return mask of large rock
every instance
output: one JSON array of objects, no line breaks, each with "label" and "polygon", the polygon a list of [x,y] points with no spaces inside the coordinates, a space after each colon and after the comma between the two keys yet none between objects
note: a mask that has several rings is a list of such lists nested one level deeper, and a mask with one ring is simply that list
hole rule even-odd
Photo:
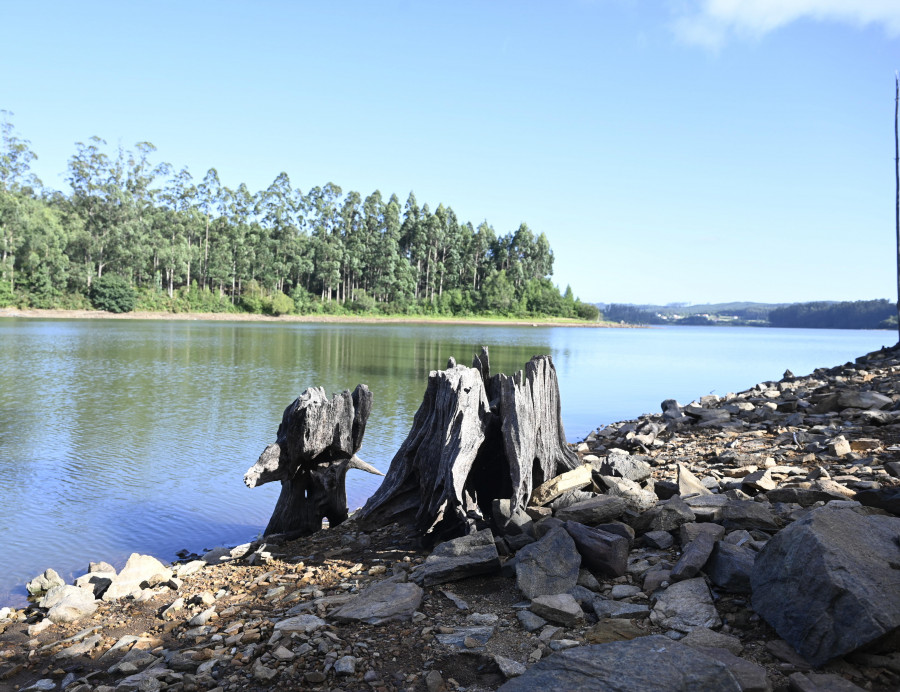
[{"label": "large rock", "polygon": [[683,464],[679,463],[677,466],[677,476],[678,492],[680,496],[701,495],[708,495],[712,494],[710,490],[704,486],[700,480]]},{"label": "large rock", "polygon": [[699,627],[715,628],[722,624],[714,605],[711,593],[704,579],[699,577],[674,583],[658,594],[650,618],[652,623],[661,627],[687,633]]},{"label": "large rock", "polygon": [[608,494],[612,496],[620,497],[625,500],[629,508],[638,513],[645,511],[653,507],[659,501],[659,497],[652,491],[642,488],[638,483],[625,478],[618,478],[611,476],[601,476],[601,479],[608,489]]},{"label": "large rock", "polygon": [[39,602],[39,606],[48,609],[47,617],[54,623],[73,623],[90,616],[95,612],[98,606],[91,591],[72,585],[63,585],[51,588]]},{"label": "large rock", "polygon": [[499,556],[492,532],[488,528],[476,533],[447,541],[438,545],[426,560],[423,567],[424,585],[429,586],[449,582],[475,575],[496,572],[500,566]]},{"label": "large rock", "polygon": [[826,506],[812,511],[780,532],[768,542],[756,559],[751,577],[753,606],[798,653],[815,666],[820,666],[831,659],[851,652],[900,628],[900,542],[900,519],[882,516],[862,516],[851,509]]},{"label": "large rock", "polygon": [[740,692],[741,688],[725,665],[698,651],[661,635],[654,635],[635,639],[572,648],[544,658],[520,676],[509,681],[500,688],[503,692],[531,692],[535,690],[564,690],[568,692],[620,692],[627,690],[646,692]]},{"label": "large rock", "polygon": [[725,591],[737,593],[748,593],[752,590],[750,580],[756,555],[752,549],[744,546],[735,545],[722,541],[718,541],[715,546],[711,555],[704,568],[705,572],[715,586]]},{"label": "large rock", "polygon": [[622,478],[639,483],[644,481],[651,476],[652,469],[649,463],[642,458],[625,454],[619,454],[611,453],[598,469],[601,475],[604,475]]},{"label": "large rock", "polygon": [[870,391],[861,391],[849,390],[840,393],[837,401],[839,408],[857,408],[871,410],[879,410],[884,408],[893,404],[893,399],[878,392]]},{"label": "large rock", "polygon": [[600,496],[577,502],[556,512],[555,516],[563,521],[572,521],[591,526],[611,521],[621,516],[627,510],[627,504],[624,499],[606,495]]},{"label": "large rock", "polygon": [[412,583],[396,583],[383,581],[364,589],[357,597],[331,613],[329,617],[339,622],[363,622],[373,625],[380,625],[388,622],[409,620],[421,603],[424,593],[420,587]]},{"label": "large rock", "polygon": [[670,575],[672,581],[680,581],[696,577],[708,560],[714,548],[715,540],[710,532],[702,531],[684,547],[681,557],[673,568]]},{"label": "large rock", "polygon": [[128,595],[143,588],[142,585],[158,575],[166,581],[171,577],[171,569],[152,556],[132,553],[122,570],[113,578],[103,594],[102,599],[106,601],[113,601]]},{"label": "large rock", "polygon": [[680,497],[676,495],[668,500],[661,502],[634,519],[631,524],[637,534],[642,535],[649,531],[673,531],[685,523],[695,521],[696,515]]},{"label": "large rock", "polygon": [[730,502],[723,507],[722,522],[727,531],[742,529],[751,530],[756,529],[766,531],[777,531],[779,527],[773,514],[768,504],[754,501],[745,501],[738,500]]},{"label": "large rock", "polygon": [[29,594],[33,596],[38,596],[51,590],[52,588],[65,585],[65,581],[53,568],[49,568],[41,574],[26,583],[26,589]]},{"label": "large rock", "polygon": [[590,464],[583,464],[582,466],[554,477],[533,490],[529,505],[542,506],[550,502],[568,491],[582,488],[591,484],[592,474]]},{"label": "large rock", "polygon": [[614,578],[625,575],[630,545],[628,539],[621,535],[586,526],[576,522],[569,521],[564,524],[566,530],[572,538],[581,557],[581,564],[589,570],[605,577]]},{"label": "large rock", "polygon": [[866,506],[884,510],[900,517],[900,487],[888,487],[890,488],[871,489],[860,491],[853,496],[855,500]]},{"label": "large rock", "polygon": [[561,593],[534,597],[529,607],[532,612],[540,617],[567,627],[571,627],[584,618],[584,613],[578,603],[572,595],[567,593]]},{"label": "large rock", "polygon": [[541,540],[526,546],[518,552],[516,560],[516,586],[530,599],[543,595],[548,595],[569,592],[577,583],[581,559],[574,541],[564,528],[558,527],[548,532]]}]

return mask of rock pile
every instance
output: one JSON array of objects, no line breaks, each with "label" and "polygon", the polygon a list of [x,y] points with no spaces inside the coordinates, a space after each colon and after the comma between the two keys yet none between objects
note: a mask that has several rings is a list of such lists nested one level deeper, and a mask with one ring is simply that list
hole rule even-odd
[{"label": "rock pile", "polygon": [[418,549],[408,528],[396,525],[365,534],[351,521],[304,539],[219,549],[172,565],[134,554],[121,571],[100,562],[68,586],[50,569],[27,585],[36,602],[24,610],[0,609],[0,688],[78,692],[223,689],[420,690],[554,689],[727,690],[891,690],[900,687],[900,404],[898,352],[882,350],[840,367],[760,384],[743,393],[706,397],[685,406],[667,399],[660,413],[602,428],[574,447],[583,465],[536,488],[525,511],[510,512],[509,502],[495,501],[491,528],[437,545],[429,555]]}]

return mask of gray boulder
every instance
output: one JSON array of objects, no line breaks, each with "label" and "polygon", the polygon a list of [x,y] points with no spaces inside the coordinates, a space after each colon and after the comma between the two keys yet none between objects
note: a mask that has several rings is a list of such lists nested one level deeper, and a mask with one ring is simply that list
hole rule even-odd
[{"label": "gray boulder", "polygon": [[766,531],[777,531],[779,527],[773,514],[767,503],[751,501],[731,501],[723,507],[722,522],[727,531],[742,529],[751,530],[756,529]]},{"label": "gray boulder", "polygon": [[516,585],[530,600],[538,596],[570,592],[577,584],[581,559],[575,543],[567,531],[563,528],[558,527],[553,529],[537,542],[527,545],[519,551],[516,557]]},{"label": "gray boulder", "polygon": [[677,476],[678,492],[680,496],[699,495],[709,495],[713,493],[684,465],[680,463],[677,466]]},{"label": "gray boulder", "polygon": [[815,666],[851,652],[900,628],[900,581],[897,570],[900,560],[900,519],[882,516],[863,516],[847,508],[833,508],[826,505],[789,525],[768,542],[756,559],[751,578],[753,608],[790,644],[807,660]]},{"label": "gray boulder", "polygon": [[889,397],[878,392],[872,391],[861,391],[850,390],[839,393],[837,404],[841,408],[857,408],[871,410],[880,410],[893,404],[893,400]]},{"label": "gray boulder", "polygon": [[601,475],[617,477],[640,483],[650,477],[652,470],[651,465],[640,457],[623,454],[617,454],[611,453],[603,463],[599,466],[599,471]]},{"label": "gray boulder", "polygon": [[631,524],[637,534],[642,535],[649,531],[673,531],[685,523],[695,521],[696,515],[677,494],[668,500],[661,502],[634,519]]},{"label": "gray boulder", "polygon": [[38,606],[48,609],[47,617],[54,623],[74,623],[90,616],[97,610],[98,605],[94,598],[92,591],[71,585],[54,586],[40,601]]},{"label": "gray boulder", "polygon": [[624,499],[607,495],[602,495],[574,503],[556,512],[555,517],[563,521],[574,521],[587,525],[595,525],[611,521],[621,516],[627,510],[627,504]]},{"label": "gray boulder", "polygon": [[608,494],[612,496],[620,497],[625,500],[628,505],[629,509],[639,513],[651,508],[659,501],[659,497],[652,491],[642,488],[638,483],[625,478],[619,478],[603,475],[600,479],[608,489]]},{"label": "gray boulder", "polygon": [[492,532],[488,528],[476,533],[447,541],[436,546],[432,553],[426,560],[423,567],[424,585],[429,586],[449,582],[476,575],[498,571],[500,566],[499,556]]},{"label": "gray boulder", "polygon": [[718,540],[709,559],[704,567],[704,571],[715,586],[725,591],[736,593],[749,593],[751,589],[751,575],[756,554],[751,548]]},{"label": "gray boulder", "polygon": [[584,618],[584,613],[579,604],[571,594],[564,593],[534,597],[529,607],[532,612],[540,617],[567,627],[571,627]]},{"label": "gray boulder", "polygon": [[409,620],[420,605],[424,594],[423,590],[415,584],[407,582],[401,583],[382,581],[365,589],[354,599],[331,613],[328,618],[341,622],[363,622],[373,625],[380,625],[388,622]]},{"label": "gray boulder", "polygon": [[624,690],[638,690],[645,692],[740,692],[741,688],[734,677],[722,663],[696,650],[661,635],[655,635],[628,640],[578,647],[559,652],[541,660],[522,675],[509,681],[500,688],[503,692],[531,692],[535,690],[565,690],[569,692],[620,692]]},{"label": "gray boulder", "polygon": [[581,564],[589,570],[605,577],[615,578],[624,575],[626,571],[629,551],[629,541],[623,536],[583,525],[576,522],[569,521],[564,524],[566,530],[572,538],[581,557]]},{"label": "gray boulder", "polygon": [[712,534],[704,531],[697,534],[696,538],[685,546],[682,555],[672,570],[670,575],[672,581],[683,581],[697,576],[709,558],[713,550],[715,542]]},{"label": "gray boulder", "polygon": [[143,584],[148,583],[156,576],[166,582],[171,576],[171,569],[152,556],[132,553],[122,570],[113,578],[103,594],[102,599],[106,601],[113,601],[140,590]]},{"label": "gray boulder", "polygon": [[29,594],[33,596],[38,596],[51,590],[52,588],[65,585],[65,581],[54,569],[50,568],[33,579],[26,583],[26,589]]},{"label": "gray boulder", "polygon": [[881,509],[896,515],[900,516],[900,487],[887,487],[885,488],[863,490],[855,494],[853,499],[865,506]]},{"label": "gray boulder", "polygon": [[711,593],[704,579],[699,577],[674,583],[658,594],[650,618],[652,623],[661,627],[687,633],[698,627],[716,628],[722,624],[714,605]]}]

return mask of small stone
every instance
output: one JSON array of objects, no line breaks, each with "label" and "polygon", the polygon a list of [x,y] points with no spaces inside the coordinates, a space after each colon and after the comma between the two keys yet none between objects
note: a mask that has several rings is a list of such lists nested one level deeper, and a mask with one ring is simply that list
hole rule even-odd
[{"label": "small stone", "polygon": [[255,678],[263,682],[268,682],[274,679],[278,674],[278,670],[265,666],[260,659],[257,659],[252,667],[252,671]]},{"label": "small stone", "polygon": [[526,671],[525,665],[511,659],[495,654],[494,659],[504,677],[509,678],[517,677]]},{"label": "small stone", "polygon": [[531,632],[535,631],[547,624],[546,620],[527,610],[521,610],[516,613],[517,617],[526,631]]},{"label": "small stone", "polygon": [[584,613],[572,595],[568,593],[536,596],[532,601],[530,608],[534,613],[552,622],[556,622],[564,626],[571,627],[584,617]]},{"label": "small stone", "polygon": [[346,655],[337,660],[334,665],[334,671],[339,675],[350,675],[355,674],[356,670],[357,659],[351,655]]},{"label": "small stone", "polygon": [[295,656],[294,652],[282,645],[280,645],[272,652],[272,656],[280,661],[288,661],[292,660]]},{"label": "small stone", "polygon": [[444,681],[439,671],[432,669],[425,677],[426,688],[428,692],[443,692],[445,689]]}]

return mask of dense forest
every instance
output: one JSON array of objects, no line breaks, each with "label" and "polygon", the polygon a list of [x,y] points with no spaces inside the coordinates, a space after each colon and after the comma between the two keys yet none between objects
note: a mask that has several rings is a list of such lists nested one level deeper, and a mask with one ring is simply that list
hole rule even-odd
[{"label": "dense forest", "polygon": [[602,306],[603,316],[609,321],[640,325],[658,325],[701,326],[705,325],[728,326],[764,326],[792,328],[879,329],[897,328],[896,305],[886,300],[876,300],[845,302],[819,302],[777,305],[744,303],[695,306],[643,306],[624,304],[613,304]]},{"label": "dense forest", "polygon": [[841,302],[836,303],[818,302],[796,304],[778,308],[770,312],[768,318],[771,326],[780,327],[827,328],[846,329],[871,329],[896,327],[897,322],[896,305],[886,300],[871,300],[867,301]]},{"label": "dense forest", "polygon": [[366,197],[330,183],[302,192],[281,172],[265,190],[253,192],[243,183],[232,189],[222,184],[214,167],[197,181],[187,169],[153,161],[155,146],[146,142],[108,153],[100,137],[77,143],[66,170],[69,194],[45,188],[29,169],[37,156],[4,117],[0,147],[0,306],[79,308],[93,306],[117,311],[140,310],[288,313],[364,313],[453,315],[558,316],[594,320],[600,315],[596,307],[576,299],[568,287],[563,293],[551,282],[553,254],[545,233],[536,234],[525,224],[500,236],[486,220],[477,225],[459,220],[451,207],[440,204],[433,211],[410,193],[404,204],[393,194],[386,198],[377,190]]}]

